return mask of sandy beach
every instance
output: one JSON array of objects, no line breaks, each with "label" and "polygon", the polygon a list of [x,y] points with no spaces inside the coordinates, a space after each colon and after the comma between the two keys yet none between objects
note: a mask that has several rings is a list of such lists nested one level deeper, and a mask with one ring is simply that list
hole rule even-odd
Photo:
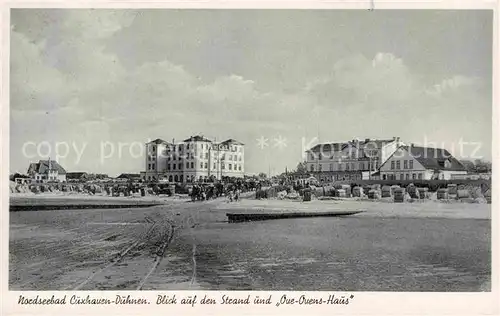
[{"label": "sandy beach", "polygon": [[[59,210],[38,212],[10,212],[10,241],[9,288],[21,290],[97,289],[101,290],[160,289],[197,289],[222,290],[226,289],[307,290],[333,289],[383,291],[399,290],[444,291],[474,291],[488,288],[490,272],[491,205],[481,204],[429,202],[425,203],[392,203],[365,201],[322,201],[300,202],[285,200],[264,200],[244,199],[238,202],[229,203],[224,199],[201,202],[191,202],[185,199],[159,198],[161,205],[146,208],[122,209]],[[361,209],[366,212],[342,218],[316,218],[290,219],[243,223],[228,223],[226,213],[273,210],[290,211],[304,210],[321,211],[335,209]],[[86,197],[49,196],[23,199],[33,202],[69,199],[83,203],[93,200],[108,201],[105,197]],[[155,253],[163,245],[165,249],[162,259],[152,272]],[[110,198],[116,202],[130,201],[136,198]],[[116,263],[116,256],[130,248]],[[297,273],[308,276],[298,279],[294,277]],[[148,198],[136,200],[153,201]]]}]

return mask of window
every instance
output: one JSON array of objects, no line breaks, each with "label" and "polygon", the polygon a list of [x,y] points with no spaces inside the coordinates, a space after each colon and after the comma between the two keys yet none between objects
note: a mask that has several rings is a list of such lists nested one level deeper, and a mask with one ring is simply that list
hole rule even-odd
[{"label": "window", "polygon": [[398,179],[403,180],[404,180],[404,174],[400,174],[400,178]]},{"label": "window", "polygon": [[404,169],[408,169],[408,161],[406,160],[404,160]]},{"label": "window", "polygon": [[322,164],[319,164],[318,167],[318,171],[322,171]]},{"label": "window", "polygon": [[168,164],[166,166],[168,171],[169,169],[170,171],[170,164]]},{"label": "window", "polygon": [[239,159],[239,161],[242,161],[242,156],[240,154]]},{"label": "window", "polygon": [[413,160],[409,160],[409,169],[413,169]]},{"label": "window", "polygon": [[216,169],[216,163],[213,164],[213,169]]},{"label": "window", "polygon": [[393,161],[391,161],[391,169],[395,169],[395,162]]},{"label": "window", "polygon": [[205,153],[205,159],[209,159],[209,154],[207,153]]},{"label": "window", "polygon": [[200,168],[203,168],[203,163],[200,163]]},{"label": "window", "polygon": [[182,168],[182,163],[178,163],[180,164],[178,166],[180,171]]},{"label": "window", "polygon": [[152,164],[152,169],[155,170],[156,168],[155,169],[155,164]]},{"label": "window", "polygon": [[359,163],[359,170],[364,170],[364,163]]},{"label": "window", "polygon": [[314,171],[314,165],[311,165],[310,167],[310,171]]},{"label": "window", "polygon": [[333,165],[334,164],[330,163],[330,171],[333,171]]},{"label": "window", "polygon": [[148,164],[148,170],[151,170],[151,164]]},{"label": "window", "polygon": [[189,163],[186,163],[186,169],[189,169]]},{"label": "window", "polygon": [[400,163],[399,159],[397,162],[396,160],[396,169],[401,169]]},{"label": "window", "polygon": [[357,169],[355,167],[355,163],[351,163],[351,169],[353,170]]},{"label": "window", "polygon": [[191,169],[194,169],[194,162],[191,162]]},{"label": "window", "polygon": [[350,169],[350,164],[348,163],[346,163],[346,171],[349,171]]},{"label": "window", "polygon": [[318,158],[318,160],[322,160],[322,153],[319,153]]},{"label": "window", "polygon": [[412,175],[412,179],[415,180],[416,179],[416,175],[414,172]]},{"label": "window", "polygon": [[239,165],[238,168],[239,171],[243,170],[242,169],[241,165]]},{"label": "window", "polygon": [[172,164],[173,168],[173,170],[176,170],[176,164],[174,164],[176,163]]},{"label": "window", "polygon": [[409,174],[404,175],[407,177],[405,177],[407,181],[408,179],[409,181]]},{"label": "window", "polygon": [[229,170],[232,170],[232,164],[229,164],[228,167]]},{"label": "window", "polygon": [[206,161],[204,167],[206,169],[208,169],[208,164]]},{"label": "window", "polygon": [[221,169],[224,170],[225,169],[225,165],[223,162],[221,165]]}]

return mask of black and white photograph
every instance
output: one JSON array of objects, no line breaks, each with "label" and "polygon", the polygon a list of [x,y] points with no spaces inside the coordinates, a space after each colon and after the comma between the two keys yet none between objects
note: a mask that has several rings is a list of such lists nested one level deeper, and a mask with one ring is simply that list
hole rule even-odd
[{"label": "black and white photograph", "polygon": [[[374,8],[351,9],[77,8],[10,8],[8,89],[9,159],[8,270],[9,291],[300,291],[385,292],[492,292],[492,280],[492,200],[493,163],[496,156],[493,144],[493,51],[494,11],[480,9],[382,9]],[[70,299],[82,305],[90,298],[81,292]],[[347,304],[354,296],[337,295],[335,304]]]}]

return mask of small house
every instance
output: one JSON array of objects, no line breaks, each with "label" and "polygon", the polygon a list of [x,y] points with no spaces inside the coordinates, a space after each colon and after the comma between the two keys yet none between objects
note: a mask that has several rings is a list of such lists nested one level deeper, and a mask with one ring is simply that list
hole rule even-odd
[{"label": "small house", "polygon": [[465,167],[445,149],[425,147],[411,145],[409,146],[400,146],[379,168],[381,180],[449,180],[458,175],[466,175],[467,172]]},{"label": "small house", "polygon": [[37,163],[30,163],[28,170],[28,174],[33,181],[41,183],[46,182],[66,182],[66,170],[56,161],[49,159],[47,160],[41,160]]}]

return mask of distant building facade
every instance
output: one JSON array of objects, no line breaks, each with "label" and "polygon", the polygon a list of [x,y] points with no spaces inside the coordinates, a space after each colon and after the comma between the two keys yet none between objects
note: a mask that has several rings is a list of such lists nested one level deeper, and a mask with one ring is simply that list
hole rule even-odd
[{"label": "distant building facade", "polygon": [[161,139],[157,139],[146,144],[145,167],[145,171],[141,173],[143,180],[150,181],[168,180],[170,182],[192,183],[198,181],[205,181],[209,179],[221,179],[225,177],[237,177],[242,178],[245,172],[244,165],[244,144],[231,138],[222,142],[214,142],[202,136],[193,136],[179,143],[166,141]]},{"label": "distant building facade", "polygon": [[416,146],[413,145],[401,146],[380,166],[380,180],[448,180],[462,177],[467,175],[466,168],[445,149]]},{"label": "distant building facade", "polygon": [[337,143],[325,143],[319,144],[306,151],[306,164],[307,172],[311,174],[321,182],[341,181],[348,180],[365,180],[370,178],[379,168],[399,147],[403,145],[399,137],[395,137],[387,140],[367,139],[363,140],[355,139],[349,141]]},{"label": "distant building facade", "polygon": [[87,172],[68,172],[66,175],[67,182],[68,181],[83,181],[87,180],[89,176]]},{"label": "distant building facade", "polygon": [[66,170],[56,161],[49,159],[47,160],[41,160],[37,163],[30,163],[28,170],[28,174],[34,182],[42,183],[45,182],[66,182]]},{"label": "distant building facade", "polygon": [[123,173],[116,177],[117,180],[128,181],[136,181],[141,179],[141,175],[139,174],[127,173]]}]

